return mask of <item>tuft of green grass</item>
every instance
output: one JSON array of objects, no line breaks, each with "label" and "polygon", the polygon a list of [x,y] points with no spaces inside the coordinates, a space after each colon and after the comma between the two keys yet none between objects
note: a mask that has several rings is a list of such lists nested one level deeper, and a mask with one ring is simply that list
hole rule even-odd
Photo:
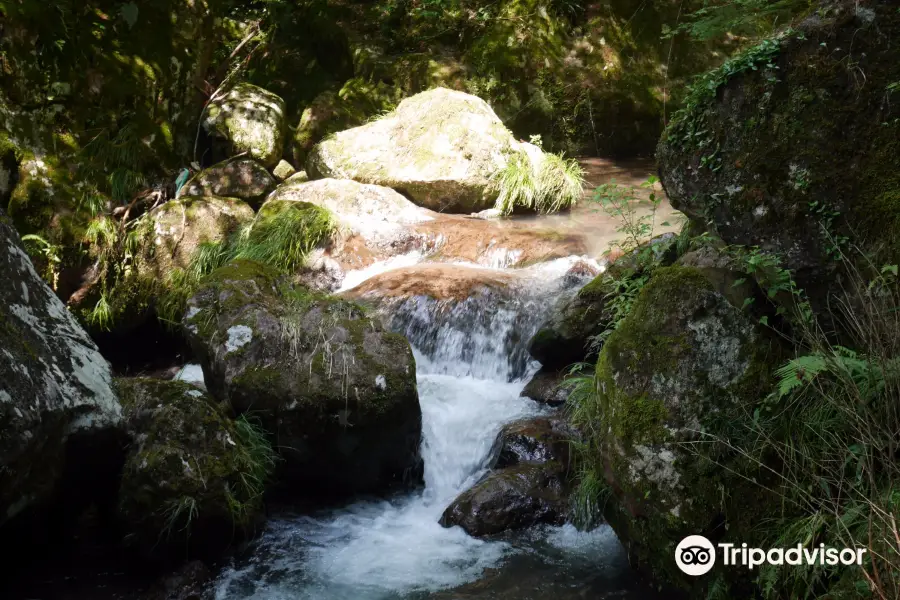
[{"label": "tuft of green grass", "polygon": [[253,260],[276,268],[286,272],[291,272],[304,265],[309,253],[332,235],[335,230],[335,224],[329,212],[325,209],[311,204],[300,202],[293,202],[283,204],[273,209],[261,211],[250,225],[240,233],[232,250],[230,258]]},{"label": "tuft of green grass", "polygon": [[239,443],[236,448],[235,464],[237,468],[238,478],[233,488],[229,485],[227,492],[228,507],[234,523],[239,526],[247,525],[254,514],[277,463],[278,457],[269,440],[264,429],[255,417],[242,414],[235,422]]},{"label": "tuft of green grass", "polygon": [[557,212],[575,205],[582,194],[584,179],[583,171],[576,161],[551,153],[545,153],[541,166],[537,170],[526,152],[517,152],[510,157],[505,167],[494,175],[492,184],[499,193],[495,205],[504,215],[511,214],[517,206],[543,213]]}]

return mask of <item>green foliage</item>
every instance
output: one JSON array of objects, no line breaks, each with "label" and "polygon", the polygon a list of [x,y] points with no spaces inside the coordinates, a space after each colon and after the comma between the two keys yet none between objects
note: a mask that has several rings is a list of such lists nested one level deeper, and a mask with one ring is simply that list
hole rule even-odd
[{"label": "green foliage", "polygon": [[151,168],[153,159],[148,148],[141,139],[137,128],[131,123],[119,129],[114,135],[106,127],[86,143],[81,152],[83,159],[81,166],[83,173],[90,179],[98,180],[105,176],[108,192],[115,201],[122,203],[130,200],[134,193],[146,185],[145,171]]},{"label": "green foliage", "polygon": [[[620,249],[623,255],[636,249],[653,236],[655,227],[656,213],[662,201],[662,197],[651,191],[646,201],[640,199],[634,187],[617,185],[614,179],[609,182],[600,186],[594,192],[593,201],[599,203],[605,212],[619,223],[616,231],[624,235],[623,239],[612,242],[607,253],[614,248]],[[652,190],[659,179],[651,175],[640,187]],[[639,215],[637,208],[644,203],[650,205],[650,213],[646,215]]]},{"label": "green foliage", "polygon": [[[742,266],[744,271],[752,276],[765,292],[768,299],[777,304],[776,315],[786,315],[792,322],[802,327],[811,324],[814,320],[812,308],[804,290],[800,289],[793,277],[791,271],[783,267],[781,258],[775,254],[763,251],[757,247],[748,248],[741,246],[731,246],[726,249]],[[746,298],[743,308],[748,308],[753,302],[753,298]],[[736,285],[743,282],[739,280]]]},{"label": "green foliage", "polygon": [[45,259],[47,265],[46,271],[43,275],[44,279],[50,282],[52,289],[56,290],[58,286],[58,282],[62,251],[63,249],[60,245],[52,243],[40,236],[35,234],[28,234],[21,237],[26,246],[33,245],[36,249]]},{"label": "green foliage", "polygon": [[895,516],[900,505],[897,433],[900,428],[900,410],[895,399],[900,395],[900,301],[894,265],[888,265],[873,280],[867,281],[851,269],[845,297],[834,303],[829,318],[841,323],[851,342],[848,347],[832,342],[813,317],[797,323],[801,333],[798,355],[776,370],[777,384],[770,395],[726,438],[709,439],[759,465],[764,477],[753,481],[781,497],[785,511],[759,525],[767,532],[769,548],[797,545],[867,548],[864,568],[823,565],[806,565],[789,569],[767,566],[761,569],[756,584],[765,598],[875,597],[892,598],[900,594],[900,540]]},{"label": "green foliage", "polygon": [[698,41],[707,41],[727,34],[754,38],[771,33],[776,26],[781,26],[806,12],[813,3],[809,0],[704,0],[703,6],[687,15],[685,22],[674,28],[667,29],[666,35],[671,36],[680,33],[686,33]]},{"label": "green foliage", "polygon": [[499,191],[495,206],[504,215],[511,214],[516,206],[544,213],[557,212],[575,205],[582,195],[584,177],[580,165],[574,160],[550,153],[544,154],[540,168],[536,171],[528,154],[524,152],[516,152],[510,156],[506,166],[495,174],[492,184]]},{"label": "green foliage", "polygon": [[249,525],[262,496],[279,459],[258,419],[251,415],[243,414],[234,422],[239,441],[234,458],[238,481],[234,489],[229,488],[228,501],[233,522],[237,525],[244,526]]},{"label": "green foliage", "polygon": [[282,271],[291,272],[302,266],[310,252],[334,233],[335,226],[329,212],[317,206],[304,203],[288,203],[271,212],[261,212],[250,226],[238,235],[233,247],[229,251],[231,258],[251,260],[272,266]]}]

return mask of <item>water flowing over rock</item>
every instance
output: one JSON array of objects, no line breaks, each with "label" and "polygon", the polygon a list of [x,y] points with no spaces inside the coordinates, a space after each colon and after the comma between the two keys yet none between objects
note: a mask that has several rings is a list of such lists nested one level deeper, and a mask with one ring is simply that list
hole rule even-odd
[{"label": "water flowing over rock", "polygon": [[212,166],[202,171],[187,183],[179,196],[214,196],[236,198],[246,201],[252,206],[259,206],[263,197],[276,187],[276,180],[264,167],[254,160],[245,158],[239,158]]},{"label": "water flowing over rock", "polygon": [[900,183],[897,166],[900,121],[897,103],[889,100],[891,85],[900,80],[900,49],[895,42],[900,30],[900,19],[894,2],[874,1],[865,8],[854,2],[830,3],[826,17],[816,12],[798,27],[753,48],[708,79],[719,84],[695,95],[687,109],[672,120],[658,147],[659,175],[673,206],[710,227],[728,244],[740,244],[778,254],[817,308],[828,291],[839,291],[840,252],[856,261],[859,249],[877,255],[876,265],[893,263],[900,254]]},{"label": "water flowing over rock", "polygon": [[558,464],[525,462],[490,474],[480,483],[465,492],[448,507],[440,521],[444,527],[460,526],[469,534],[477,537],[544,523],[560,525],[565,521],[567,510],[565,498],[564,472]]},{"label": "water flowing over rock", "polygon": [[214,160],[226,159],[244,152],[268,168],[274,167],[281,158],[286,131],[285,114],[285,103],[280,97],[259,87],[246,83],[239,83],[223,94],[216,97],[212,100],[204,113],[202,123],[204,129],[214,140],[213,150]]},{"label": "water flowing over rock", "polygon": [[[419,361],[428,361],[431,370],[488,379],[513,381],[525,376],[533,362],[527,352],[527,343],[537,329],[555,298],[573,284],[566,274],[577,259],[561,259],[514,272],[449,265],[430,265],[391,272],[368,282],[359,289],[347,293],[371,300],[378,297],[378,310],[391,330],[403,333],[423,356]],[[446,279],[437,280],[430,276],[439,274]]]},{"label": "water flowing over rock", "polygon": [[551,406],[559,406],[565,404],[570,394],[570,388],[565,384],[566,370],[558,371],[544,367],[531,378],[522,391],[522,395],[538,402],[544,403]]},{"label": "water flowing over rock", "polygon": [[279,481],[304,499],[365,492],[379,492],[398,484],[414,482],[420,478],[421,464],[418,451],[421,433],[421,414],[415,380],[416,365],[408,342],[401,336],[385,332],[355,304],[283,282],[274,271],[250,261],[235,261],[211,274],[205,286],[189,302],[183,325],[202,364],[207,387],[215,398],[229,402],[237,413],[253,412],[273,436],[283,459]]},{"label": "water flowing over rock", "polygon": [[121,408],[112,387],[109,367],[93,342],[47,285],[38,276],[15,231],[4,214],[0,213],[0,322],[0,482],[0,525],[52,501],[64,476],[70,483],[66,502],[70,507],[79,504],[79,498],[102,494],[120,462],[119,439],[122,416]]},{"label": "water flowing over rock", "polygon": [[485,101],[475,96],[443,88],[436,88],[405,99],[394,111],[371,123],[341,132],[317,145],[307,158],[307,172],[314,178],[328,177],[349,179],[391,187],[411,197],[416,204],[439,211],[458,212],[475,212],[492,206],[497,196],[491,185],[491,177],[505,166],[509,155],[519,151],[518,143]]}]

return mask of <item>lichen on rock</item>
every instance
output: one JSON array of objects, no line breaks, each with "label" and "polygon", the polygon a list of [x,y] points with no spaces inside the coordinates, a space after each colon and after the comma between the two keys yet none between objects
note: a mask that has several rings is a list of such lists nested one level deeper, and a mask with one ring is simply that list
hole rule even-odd
[{"label": "lichen on rock", "polygon": [[243,158],[238,158],[214,165],[202,171],[187,183],[180,193],[179,197],[207,197],[211,196],[237,198],[246,201],[252,206],[258,206],[266,195],[276,187],[276,180],[262,165],[251,159]]},{"label": "lichen on rock", "polygon": [[213,272],[190,302],[183,324],[192,346],[201,360],[207,385],[214,396],[225,400],[240,414],[251,410],[277,438],[277,446],[284,461],[280,482],[284,487],[309,498],[381,491],[389,487],[418,480],[422,471],[418,451],[421,423],[413,355],[406,338],[386,332],[357,305],[284,281],[277,271],[253,261],[237,260]]}]

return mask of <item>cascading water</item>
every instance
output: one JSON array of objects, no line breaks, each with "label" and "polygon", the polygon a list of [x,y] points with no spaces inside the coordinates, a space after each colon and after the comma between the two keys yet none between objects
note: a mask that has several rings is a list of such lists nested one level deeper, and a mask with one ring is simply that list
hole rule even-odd
[{"label": "cascading water", "polygon": [[[525,345],[546,315],[551,291],[558,293],[564,279],[546,277],[553,269],[542,272],[545,285],[525,285],[530,292],[501,297],[490,292],[459,302],[430,300],[417,297],[382,305],[392,329],[407,334],[416,354],[418,387],[423,416],[422,454],[425,466],[425,488],[383,501],[361,501],[342,508],[310,516],[283,516],[272,521],[249,557],[222,572],[216,587],[216,600],[370,600],[439,597],[443,590],[475,582],[490,572],[512,595],[478,597],[493,598],[561,597],[562,590],[572,589],[571,570],[577,564],[590,580],[603,579],[597,590],[621,592],[625,585],[617,580],[626,570],[621,547],[607,528],[580,534],[571,527],[545,528],[489,541],[474,539],[457,527],[446,529],[437,523],[448,503],[483,476],[495,437],[504,423],[541,411],[538,404],[518,394],[537,365],[529,363]],[[535,583],[536,597],[515,589],[528,576],[543,572]],[[556,269],[561,275],[567,265],[560,263]]]}]

